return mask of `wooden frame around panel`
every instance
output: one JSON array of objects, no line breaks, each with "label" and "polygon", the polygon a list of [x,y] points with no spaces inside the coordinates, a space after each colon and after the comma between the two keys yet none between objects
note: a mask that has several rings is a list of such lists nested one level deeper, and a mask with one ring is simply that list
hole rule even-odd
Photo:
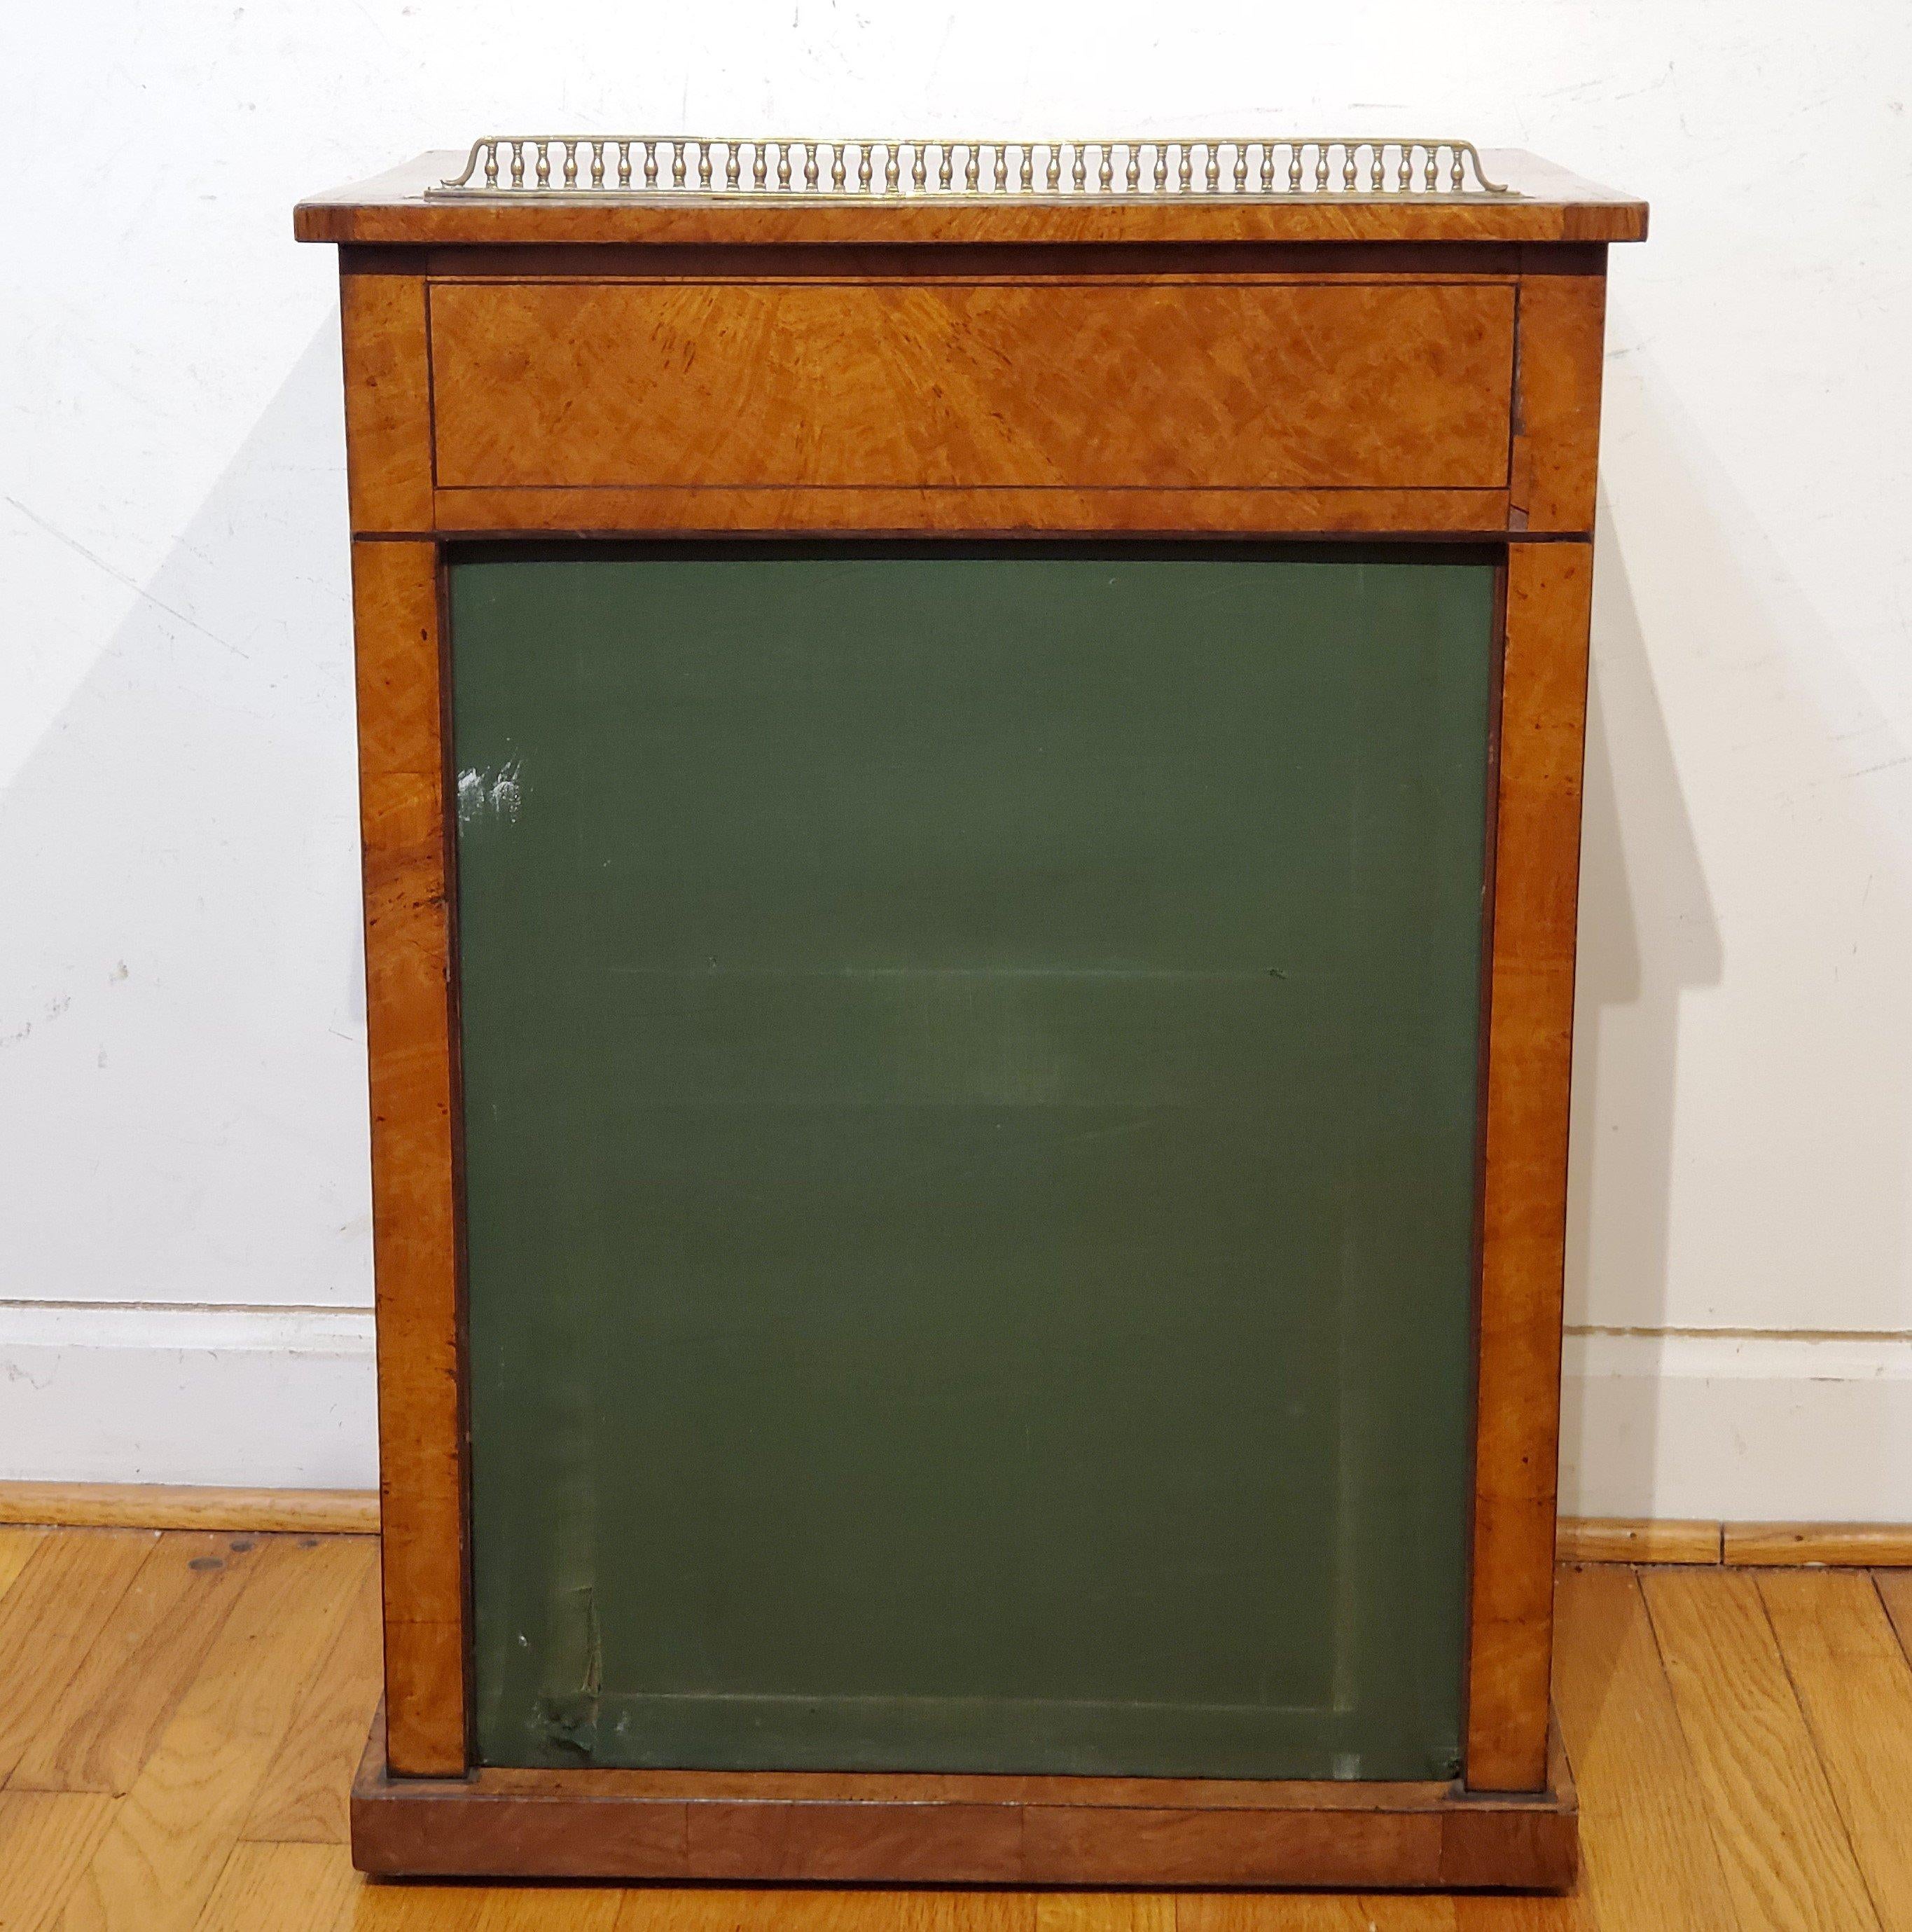
[{"label": "wooden frame around panel", "polygon": [[1590,544],[1515,542],[1509,547],[1498,756],[1477,1330],[1475,1473],[1465,1775],[1473,1790],[1528,1792],[1544,1784],[1551,1660],[1567,1150],[1581,781],[1591,579]]},{"label": "wooden frame around panel", "polygon": [[[565,487],[562,479],[448,490],[436,472],[431,290],[434,284],[748,280],[751,263],[737,248],[413,246],[341,250],[361,756],[385,1577],[386,1709],[355,1797],[355,1844],[370,1870],[535,1874],[1049,1879],[1083,1882],[1563,1885],[1574,1870],[1572,1798],[1548,1720],[1567,1098],[1605,247],[1577,242],[1508,246],[1485,236],[1446,244],[987,248],[815,247],[768,265],[814,286],[895,287],[957,273],[1035,286],[1099,275],[1187,284],[1209,262],[1232,281],[1504,284],[1517,318],[1503,475],[1490,488],[1240,488],[969,485]],[[1506,544],[1482,1139],[1476,1446],[1464,1787],[1258,1786],[1146,1780],[1162,1805],[1110,1804],[1107,1780],[969,1780],[959,1806],[937,1780],[756,1778],[473,1772],[469,1757],[468,1522],[460,1280],[455,940],[443,715],[442,546],[468,534],[728,534],[801,530],[869,534],[1098,532],[1484,538]],[[937,1853],[927,1805],[940,1829],[960,1811],[997,1850]]]},{"label": "wooden frame around panel", "polygon": [[[1560,1297],[1590,547],[1584,544],[1517,542],[1509,544],[1503,665],[1487,1070],[1467,1764],[1470,1789],[1535,1791],[1545,1784],[1561,1316]],[[466,1474],[463,1464],[454,1116],[457,1048],[440,697],[438,547],[426,542],[359,540],[354,546],[355,617],[359,628],[361,780],[378,1261],[382,1484],[387,1585],[386,1652],[393,1770],[412,1774],[452,1775],[466,1768]]]},{"label": "wooden frame around panel", "polygon": [[438,548],[429,541],[358,539],[353,547],[372,1141],[385,1665],[391,1768],[403,1774],[462,1774],[467,1762],[469,1632],[457,1142],[457,1029],[440,658],[442,630]]}]

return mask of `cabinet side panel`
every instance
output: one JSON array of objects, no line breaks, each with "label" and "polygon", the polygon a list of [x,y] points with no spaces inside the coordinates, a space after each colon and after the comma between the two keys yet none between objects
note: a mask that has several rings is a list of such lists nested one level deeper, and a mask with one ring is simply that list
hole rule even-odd
[{"label": "cabinet side panel", "polygon": [[431,406],[425,285],[422,277],[385,267],[373,273],[355,267],[349,258],[341,274],[341,303],[350,515],[355,532],[425,532],[432,527]]},{"label": "cabinet side panel", "polygon": [[1474,1790],[1538,1791],[1546,1774],[1566,1180],[1581,780],[1591,570],[1590,545],[1555,542],[1509,547],[1502,700],[1486,1121],[1467,1778]]},{"label": "cabinet side panel", "polygon": [[453,1125],[454,1094],[435,547],[427,543],[361,542],[354,544],[378,1340],[386,1672],[391,1769],[402,1774],[460,1774],[466,1762],[463,1426],[460,1412]]}]

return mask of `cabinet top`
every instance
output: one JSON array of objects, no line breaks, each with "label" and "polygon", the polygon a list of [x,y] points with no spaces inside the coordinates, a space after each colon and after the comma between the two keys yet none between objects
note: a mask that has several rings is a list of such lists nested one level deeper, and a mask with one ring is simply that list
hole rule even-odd
[{"label": "cabinet top", "polygon": [[935,243],[1605,243],[1644,238],[1647,206],[1518,150],[1483,152],[1461,140],[1194,137],[1065,140],[498,136],[478,140],[468,152],[430,152],[382,176],[310,197],[294,209],[297,239],[355,244]]}]

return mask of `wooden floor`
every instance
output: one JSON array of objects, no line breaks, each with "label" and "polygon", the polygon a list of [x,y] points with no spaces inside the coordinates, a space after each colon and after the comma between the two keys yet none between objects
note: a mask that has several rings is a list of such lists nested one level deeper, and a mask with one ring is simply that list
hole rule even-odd
[{"label": "wooden floor", "polygon": [[0,1528],[0,1930],[317,1932],[352,1928],[577,1932],[1636,1932],[1799,1928],[1800,1932],[1912,1931],[1912,1573],[1569,1566],[1561,1572],[1558,1704],[1582,1802],[1585,1875],[1571,1899],[496,1888],[367,1885],[352,1872],[345,1848],[345,1792],[378,1693],[376,1544],[368,1538]]}]

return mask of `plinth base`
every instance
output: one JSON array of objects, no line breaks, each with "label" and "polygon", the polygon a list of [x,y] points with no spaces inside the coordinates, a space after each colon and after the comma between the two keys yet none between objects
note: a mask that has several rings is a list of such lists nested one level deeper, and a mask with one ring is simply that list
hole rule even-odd
[{"label": "plinth base", "polygon": [[1546,1792],[1510,1796],[1471,1793],[1454,1784],[923,1774],[481,1768],[463,1780],[395,1778],[387,1772],[382,1709],[374,1724],[351,1797],[352,1846],[358,1868],[379,1876],[935,1885],[1563,1890],[1578,1871],[1577,1802],[1556,1731]]}]

